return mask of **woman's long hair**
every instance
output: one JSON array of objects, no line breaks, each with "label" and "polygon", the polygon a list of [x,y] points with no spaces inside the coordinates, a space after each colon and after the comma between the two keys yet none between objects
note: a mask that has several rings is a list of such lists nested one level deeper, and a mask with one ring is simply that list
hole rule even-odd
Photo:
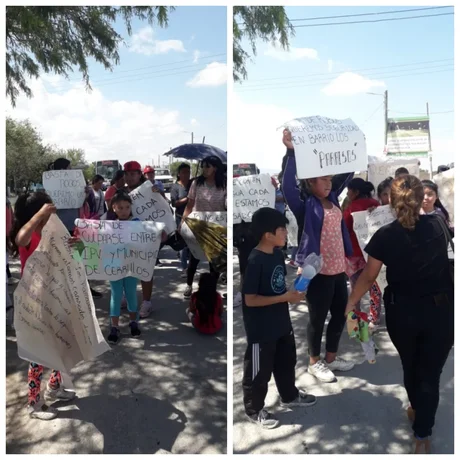
[{"label": "woman's long hair", "polygon": [[[202,160],[201,167],[206,164],[212,166],[216,167],[215,180],[216,188],[221,189],[226,189],[226,169],[224,165],[220,159],[216,156],[209,156]],[[196,178],[197,186],[201,186],[204,185],[206,179],[202,174]]]},{"label": "woman's long hair", "polygon": [[214,274],[208,273],[203,273],[200,278],[198,291],[196,293],[196,307],[198,311],[200,323],[204,325],[208,324],[209,320],[213,321],[213,318],[216,306],[217,290],[217,278]]},{"label": "woman's long hair", "polygon": [[436,195],[436,200],[434,204],[434,207],[440,209],[444,215],[448,224],[450,221],[450,216],[446,208],[444,207],[439,198],[439,192],[438,185],[432,181],[430,180],[423,180],[422,182],[422,186],[428,188],[433,191]]},{"label": "woman's long hair", "polygon": [[19,250],[16,242],[16,238],[21,228],[29,222],[42,208],[46,204],[52,204],[52,198],[44,192],[39,191],[37,192],[24,194],[18,197],[15,205],[14,218],[14,223],[10,235],[11,249],[14,257],[18,256]]},{"label": "woman's long hair", "polygon": [[403,227],[410,230],[414,230],[417,222],[419,221],[422,204],[424,197],[424,192],[422,182],[416,177],[412,175],[405,175],[392,181],[390,196],[390,204],[396,213],[397,219]]}]

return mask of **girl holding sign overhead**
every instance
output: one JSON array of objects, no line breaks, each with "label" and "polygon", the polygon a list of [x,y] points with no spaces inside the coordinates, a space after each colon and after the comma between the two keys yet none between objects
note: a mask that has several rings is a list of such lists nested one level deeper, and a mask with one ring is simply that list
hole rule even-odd
[{"label": "girl holding sign overhead", "polygon": [[[50,197],[45,192],[34,192],[36,193],[20,195],[15,206],[15,221],[10,237],[14,255],[19,255],[21,264],[21,275],[26,267],[26,262],[40,244],[42,231],[48,221],[51,214],[56,213],[56,209]],[[30,363],[28,374],[28,410],[31,417],[43,420],[50,420],[56,418],[58,411],[44,403],[41,399],[41,382],[44,369],[40,364]],[[62,386],[60,371],[52,370],[45,394],[45,401],[69,401],[75,397],[75,393],[65,390]],[[78,239],[69,237],[69,244],[75,244]]]},{"label": "girl holding sign overhead", "polygon": [[[337,356],[338,346],[345,323],[344,313],[348,298],[346,268],[346,256],[352,256],[352,246],[349,233],[342,218],[342,213],[339,206],[338,197],[353,178],[353,173],[313,178],[301,181],[303,192],[297,186],[294,150],[290,131],[285,129],[283,133],[283,142],[287,149],[286,157],[283,161],[284,171],[282,182],[282,189],[286,202],[298,220],[303,219],[304,225],[295,261],[301,268],[307,256],[312,253],[321,254],[323,261],[322,271],[310,283],[306,297],[309,310],[309,323],[307,327],[307,336],[310,359],[308,372],[321,381],[330,382],[336,380],[333,371],[348,371],[355,365]],[[321,359],[321,344],[323,331],[328,311],[331,315],[326,334],[326,351],[325,360]]]},{"label": "girl holding sign overhead", "polygon": [[[187,204],[182,217],[181,225],[191,212],[226,212],[226,182],[225,167],[220,159],[216,156],[210,156],[201,161],[202,174],[193,183],[189,191]],[[192,294],[192,289],[193,281],[199,262],[191,253],[187,274],[187,286],[184,293],[184,298],[190,298]],[[210,272],[215,273],[214,269],[210,264]]]},{"label": "girl holding sign overhead", "polygon": [[450,272],[445,231],[440,221],[436,215],[420,215],[424,198],[424,188],[419,179],[411,175],[405,175],[393,181],[390,196],[390,206],[395,210],[396,220],[380,228],[372,237],[365,249],[368,255],[368,261],[350,296],[345,315],[352,311],[359,300],[375,281],[383,265],[387,267],[387,286],[384,293],[387,331],[401,358],[404,376],[404,384],[410,404],[407,414],[413,428],[415,439],[415,453],[429,453],[431,436],[439,401],[440,376],[454,342],[454,284]]}]

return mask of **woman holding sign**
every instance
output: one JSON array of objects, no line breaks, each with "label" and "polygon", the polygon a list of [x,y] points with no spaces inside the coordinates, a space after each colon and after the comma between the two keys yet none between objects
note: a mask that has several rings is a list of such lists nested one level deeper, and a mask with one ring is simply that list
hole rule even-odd
[{"label": "woman holding sign", "polygon": [[[209,156],[201,161],[202,174],[193,182],[188,195],[188,202],[182,217],[181,225],[191,212],[226,212],[226,197],[227,199],[225,167],[221,160],[216,156]],[[187,286],[184,293],[184,298],[190,298],[192,294],[192,289],[193,281],[199,262],[191,253],[187,274]],[[215,273],[214,268],[210,264],[210,272]]]},{"label": "woman holding sign", "polygon": [[[355,365],[337,356],[338,347],[345,322],[344,313],[348,298],[346,268],[346,256],[352,256],[352,247],[349,233],[342,218],[338,197],[353,178],[353,173],[313,178],[301,181],[303,188],[303,194],[297,186],[296,171],[296,160],[290,131],[285,129],[283,133],[283,142],[287,149],[286,157],[283,161],[284,171],[282,182],[283,193],[287,204],[298,220],[304,221],[302,234],[295,260],[301,273],[305,258],[311,253],[320,254],[323,259],[323,269],[310,283],[306,297],[309,310],[309,323],[307,327],[307,336],[310,359],[308,372],[324,383],[336,380],[333,371],[349,371]],[[325,360],[321,359],[321,344],[323,331],[328,311],[331,315],[326,334],[326,351]]]},{"label": "woman holding sign", "polygon": [[429,453],[432,430],[439,401],[440,376],[454,342],[454,286],[450,271],[445,233],[437,215],[420,215],[424,197],[424,189],[419,179],[411,175],[406,175],[393,181],[391,188],[390,203],[396,214],[396,220],[380,228],[371,239],[365,249],[368,255],[368,261],[350,296],[345,315],[352,311],[359,300],[375,281],[383,265],[387,267],[387,286],[383,295],[386,312],[386,322],[389,335],[400,356],[403,368],[404,384],[410,403],[407,414],[413,428],[415,439],[415,453]]}]

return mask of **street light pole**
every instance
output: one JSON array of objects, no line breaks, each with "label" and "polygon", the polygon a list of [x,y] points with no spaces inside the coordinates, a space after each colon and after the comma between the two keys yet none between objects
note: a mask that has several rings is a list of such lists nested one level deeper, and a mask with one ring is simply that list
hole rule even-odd
[{"label": "street light pole", "polygon": [[387,141],[388,123],[388,92],[389,91],[385,90],[384,95],[384,144],[386,150]]}]

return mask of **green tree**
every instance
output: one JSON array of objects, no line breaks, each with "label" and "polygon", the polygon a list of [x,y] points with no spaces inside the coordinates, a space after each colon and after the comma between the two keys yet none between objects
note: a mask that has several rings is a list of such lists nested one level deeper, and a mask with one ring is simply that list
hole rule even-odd
[{"label": "green tree", "polygon": [[189,164],[190,166],[190,162],[186,161],[175,161],[171,163],[169,167],[171,176],[175,179],[176,178],[179,166],[183,163]]},{"label": "green tree", "polygon": [[257,54],[257,49],[256,42],[258,38],[265,42],[278,43],[285,49],[289,49],[289,37],[294,35],[294,29],[288,18],[284,7],[278,6],[235,6],[233,9],[233,75],[234,81],[239,82],[247,78],[246,64],[247,59],[251,57],[249,53],[244,50],[242,42],[245,37],[248,40],[254,56]]},{"label": "green tree", "polygon": [[21,91],[29,97],[33,96],[25,77],[37,78],[41,72],[58,74],[68,78],[70,72],[78,70],[83,76],[87,89],[91,89],[88,62],[90,58],[103,65],[105,69],[112,70],[114,65],[118,64],[120,59],[118,50],[123,41],[122,36],[116,32],[113,26],[118,17],[123,20],[130,36],[132,32],[132,19],[147,20],[149,24],[157,24],[161,27],[167,27],[169,14],[175,8],[163,6],[46,6],[6,6],[6,92],[13,106]]},{"label": "green tree", "polygon": [[83,175],[84,173],[85,180],[89,181],[93,180],[92,179],[96,174],[96,170],[95,163],[93,163],[86,165],[86,166],[83,170]]},{"label": "green tree", "polygon": [[28,190],[32,183],[42,183],[42,174],[56,157],[56,152],[48,146],[44,146],[40,133],[32,126],[28,120],[20,121],[7,117],[6,122],[6,174],[7,182],[15,191],[24,187]]}]

